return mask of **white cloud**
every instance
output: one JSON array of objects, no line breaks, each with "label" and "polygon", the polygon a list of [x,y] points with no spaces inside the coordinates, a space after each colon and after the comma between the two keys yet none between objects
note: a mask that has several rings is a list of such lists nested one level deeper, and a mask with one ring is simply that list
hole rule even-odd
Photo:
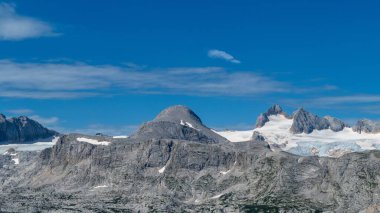
[{"label": "white cloud", "polygon": [[33,113],[33,110],[29,109],[11,109],[9,110],[6,111],[12,114],[19,115],[27,115]]},{"label": "white cloud", "polygon": [[48,24],[42,21],[30,17],[22,16],[16,13],[15,6],[14,4],[0,3],[0,40],[21,40],[29,38],[33,38],[47,36],[53,36],[58,34],[54,33],[52,27]]},{"label": "white cloud", "polygon": [[337,96],[323,97],[315,99],[314,102],[318,103],[322,103],[330,105],[338,104],[342,104],[363,103],[375,103],[380,102],[380,95],[351,95],[347,96]]},{"label": "white cloud", "polygon": [[333,109],[339,112],[345,112],[343,113],[353,114],[357,115],[358,113],[362,113],[374,115],[380,115],[380,95],[374,94],[351,94],[353,95],[331,96],[319,96],[308,98],[296,98],[282,99],[281,102],[293,107],[297,108],[301,106],[309,108],[329,110],[330,111]]},{"label": "white cloud", "polygon": [[45,126],[49,126],[57,124],[59,122],[59,118],[57,117],[42,117],[38,115],[31,115],[33,116],[28,116],[32,119],[36,121]]},{"label": "white cloud", "polygon": [[194,67],[142,70],[137,70],[126,67],[122,67],[106,65],[92,65],[81,63],[20,63],[8,60],[0,60],[0,97],[26,98],[41,99],[64,98],[79,98],[84,97],[125,93],[168,94],[180,94],[202,96],[245,96],[276,92],[289,92],[291,86],[286,83],[274,80],[268,77],[252,72],[243,72],[229,71],[219,67]]},{"label": "white cloud", "polygon": [[211,50],[208,51],[208,56],[211,58],[215,58],[222,59],[228,61],[232,63],[240,64],[241,62],[228,53],[227,52],[215,49]]}]

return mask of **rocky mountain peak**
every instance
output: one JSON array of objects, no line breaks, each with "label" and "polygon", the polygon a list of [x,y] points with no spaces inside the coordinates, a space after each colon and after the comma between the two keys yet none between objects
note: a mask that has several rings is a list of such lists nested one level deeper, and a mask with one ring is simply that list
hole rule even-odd
[{"label": "rocky mountain peak", "polygon": [[157,139],[172,139],[187,140],[196,141],[204,143],[211,143],[228,142],[228,140],[214,132],[202,123],[201,119],[189,108],[181,105],[177,105],[168,108],[162,111],[153,121],[145,123],[131,138],[140,139],[154,138]]},{"label": "rocky mountain peak", "polygon": [[348,125],[342,121],[336,118],[329,116],[325,116],[324,119],[326,119],[328,121],[329,125],[329,127],[331,130],[336,132],[341,131],[346,127],[349,127],[349,125]]},{"label": "rocky mountain peak", "polygon": [[261,113],[258,117],[256,121],[256,128],[260,128],[264,126],[269,120],[268,116],[269,117],[271,115],[282,115],[287,116],[287,115],[283,110],[280,105],[276,104],[272,106],[264,113]]},{"label": "rocky mountain peak", "polygon": [[18,143],[31,142],[38,139],[43,139],[51,137],[59,134],[52,130],[47,129],[37,122],[25,116],[23,116],[6,119],[5,115],[0,114],[0,143]]},{"label": "rocky mountain peak", "polygon": [[310,134],[312,131],[316,129],[317,130],[327,129],[329,128],[329,124],[327,120],[319,117],[307,111],[303,108],[301,108],[295,112],[293,116],[293,123],[290,129],[291,132],[295,134],[304,133]]},{"label": "rocky mountain peak", "polygon": [[342,121],[336,118],[330,116],[326,116],[323,118],[321,118],[307,111],[303,108],[298,109],[293,115],[293,123],[291,128],[290,131],[295,134],[304,133],[308,134],[316,130],[330,129],[335,132],[341,131],[346,127],[350,127]]},{"label": "rocky mountain peak", "polygon": [[284,114],[284,112],[280,105],[276,104],[272,106],[267,110],[267,113],[266,111],[267,116],[272,115]]},{"label": "rocky mountain peak", "polygon": [[18,118],[18,119],[23,126],[27,125],[29,123],[27,122],[31,122],[29,121],[35,122],[30,119],[26,116],[21,116],[19,117]]},{"label": "rocky mountain peak", "polygon": [[159,115],[153,120],[158,121],[167,121],[177,123],[181,123],[181,121],[185,122],[185,121],[190,123],[193,125],[203,125],[201,119],[189,108],[185,106],[181,105],[177,105],[168,108],[159,113]]},{"label": "rocky mountain peak", "polygon": [[353,131],[360,133],[364,132],[365,133],[379,133],[380,131],[380,122],[373,121],[368,119],[361,119],[363,120],[359,120],[353,128]]}]

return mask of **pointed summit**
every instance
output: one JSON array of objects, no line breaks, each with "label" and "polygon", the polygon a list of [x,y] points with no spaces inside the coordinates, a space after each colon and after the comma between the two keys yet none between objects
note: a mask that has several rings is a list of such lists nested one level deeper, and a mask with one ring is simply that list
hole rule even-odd
[{"label": "pointed summit", "polygon": [[285,112],[283,110],[280,105],[276,104],[274,105],[268,109],[266,113],[268,117],[269,116],[272,115],[285,114]]},{"label": "pointed summit", "polygon": [[159,113],[157,117],[152,121],[144,124],[131,138],[140,139],[149,139],[153,138],[158,139],[173,139],[195,141],[203,143],[213,143],[228,142],[228,140],[219,135],[204,125],[199,117],[189,108],[185,106],[177,105],[168,108]]},{"label": "pointed summit", "polygon": [[290,129],[291,132],[295,134],[301,133],[305,133],[308,134],[312,132],[316,129],[317,130],[328,129],[330,125],[329,126],[329,122],[325,119],[319,117],[309,112],[302,108],[301,108],[295,112],[293,116],[293,123]]},{"label": "pointed summit", "polygon": [[280,105],[276,104],[272,106],[264,113],[261,113],[258,117],[256,121],[256,128],[260,128],[264,126],[269,120],[269,116],[274,115],[282,115],[287,116],[287,115],[283,110]]}]

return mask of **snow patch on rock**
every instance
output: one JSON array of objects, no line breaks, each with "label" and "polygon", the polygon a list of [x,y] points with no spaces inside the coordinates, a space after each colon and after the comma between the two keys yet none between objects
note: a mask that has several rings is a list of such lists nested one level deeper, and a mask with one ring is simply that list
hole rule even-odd
[{"label": "snow patch on rock", "polygon": [[165,166],[161,168],[158,172],[162,174],[165,170],[166,168],[166,166]]},{"label": "snow patch on rock", "polygon": [[219,172],[224,175],[225,175],[231,171],[232,170],[227,170],[229,171],[223,171]]},{"label": "snow patch on rock", "polygon": [[100,186],[95,186],[94,189],[103,188],[107,188],[109,186],[105,185],[98,185]]},{"label": "snow patch on rock", "polygon": [[13,158],[12,160],[16,166],[17,165],[20,163],[19,158]]},{"label": "snow patch on rock", "polygon": [[127,136],[125,136],[121,135],[119,136],[113,136],[114,139],[125,139],[129,137]]},{"label": "snow patch on rock", "polygon": [[212,197],[210,198],[212,199],[217,199],[224,195],[225,194],[218,194],[220,195],[216,195]]},{"label": "snow patch on rock", "polygon": [[89,143],[95,145],[102,145],[107,146],[112,142],[104,141],[100,141],[93,139],[86,138],[82,137],[80,137],[76,139],[78,140],[76,141]]},{"label": "snow patch on rock", "polygon": [[186,121],[180,120],[180,124],[183,126],[186,126],[197,130],[199,129],[197,129],[190,123]]}]

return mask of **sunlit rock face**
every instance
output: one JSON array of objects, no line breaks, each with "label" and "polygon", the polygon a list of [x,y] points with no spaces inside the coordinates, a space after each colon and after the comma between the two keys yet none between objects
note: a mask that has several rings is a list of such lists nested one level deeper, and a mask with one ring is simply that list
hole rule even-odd
[{"label": "sunlit rock face", "polygon": [[218,134],[214,132],[202,123],[201,119],[191,110],[187,107],[178,105],[180,106],[176,106],[170,107],[162,111],[153,121],[145,123],[137,132],[137,133],[131,136],[131,138],[136,139],[148,139],[152,138],[157,139],[176,139],[194,141],[198,141],[206,143],[226,143],[229,141]]},{"label": "sunlit rock face", "polygon": [[283,110],[280,105],[274,105],[268,109],[267,112],[263,113],[261,113],[258,117],[256,121],[256,128],[259,128],[264,126],[269,120],[269,118],[268,117],[272,115],[284,115],[286,117],[287,115]]},{"label": "sunlit rock face", "polygon": [[[357,133],[347,126],[340,131],[334,131],[330,128],[315,130],[308,134],[303,132],[295,134],[290,131],[295,119],[278,113],[268,116],[268,122],[262,127],[249,131],[237,131],[215,132],[203,125],[199,118],[181,106],[168,110],[130,137],[124,138],[115,138],[103,135],[92,136],[77,134],[64,135],[58,138],[54,146],[39,152],[22,152],[15,150],[8,150],[0,158],[0,212],[55,212],[60,209],[70,213],[79,210],[86,212],[231,212],[355,212],[373,210],[380,202],[379,194],[380,174],[380,150],[373,150],[379,135],[368,133]],[[353,143],[364,149],[354,152],[345,150],[342,144],[354,147]],[[311,153],[303,156],[294,154],[295,151]],[[215,137],[219,133],[230,140],[228,141],[222,136]],[[322,157],[328,153],[333,157]]]}]

